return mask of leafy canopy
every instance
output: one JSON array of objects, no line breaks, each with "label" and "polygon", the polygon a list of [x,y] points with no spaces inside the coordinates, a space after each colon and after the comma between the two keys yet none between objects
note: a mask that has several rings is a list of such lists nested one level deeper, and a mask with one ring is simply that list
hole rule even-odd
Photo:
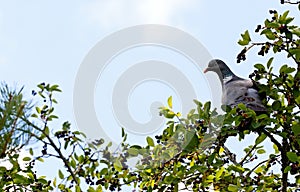
[{"label": "leafy canopy", "polygon": [[[90,191],[121,190],[126,186],[144,191],[178,191],[182,190],[199,191],[207,191],[211,190],[220,191],[294,191],[300,187],[300,88],[300,27],[293,24],[294,18],[289,15],[289,11],[280,14],[275,10],[270,10],[270,17],[256,28],[255,33],[265,39],[260,42],[253,42],[252,34],[248,31],[242,34],[238,43],[244,47],[237,57],[237,62],[245,61],[248,52],[258,47],[258,55],[269,58],[268,62],[255,64],[255,70],[249,77],[253,80],[259,82],[259,88],[266,97],[265,102],[268,113],[258,114],[241,104],[232,109],[224,107],[225,114],[218,114],[216,110],[211,108],[210,102],[202,103],[195,100],[195,108],[190,111],[186,117],[182,117],[180,113],[173,111],[172,97],[168,98],[167,105],[160,108],[160,115],[167,119],[166,126],[161,135],[146,138],[147,146],[130,145],[126,140],[127,136],[123,129],[119,150],[113,150],[111,143],[106,144],[103,139],[87,142],[85,134],[71,128],[71,124],[67,121],[63,123],[60,128],[51,128],[49,122],[54,121],[59,118],[55,113],[55,94],[60,91],[59,86],[42,83],[38,85],[38,90],[32,93],[42,101],[33,110],[23,98],[21,92],[13,91],[3,84],[0,88],[1,95],[0,104],[0,127],[1,137],[0,147],[1,159],[10,163],[10,167],[0,166],[0,187],[5,191],[48,191],[56,189],[63,191]],[[60,160],[63,166],[57,169],[57,176],[53,181],[44,176],[40,176],[34,170],[36,161],[47,161],[52,158]],[[254,138],[252,143],[244,149],[241,155],[226,145],[226,140],[231,139],[241,142],[250,135]],[[18,152],[23,146],[27,146],[30,140],[42,146],[42,150],[30,148],[28,157],[23,158],[26,167],[21,167]],[[279,71],[274,71],[274,63],[278,64],[276,57],[279,52],[285,54],[290,64],[281,64]],[[285,1],[281,0],[281,4],[290,4],[300,7],[300,2]],[[266,149],[265,142],[273,147],[271,151]],[[133,167],[130,160],[135,160]]]}]

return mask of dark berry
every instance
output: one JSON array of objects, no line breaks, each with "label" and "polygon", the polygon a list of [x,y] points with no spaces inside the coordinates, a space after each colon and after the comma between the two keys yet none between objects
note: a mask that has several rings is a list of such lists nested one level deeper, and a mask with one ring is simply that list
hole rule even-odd
[{"label": "dark berry", "polygon": [[32,95],[35,96],[37,94],[36,91],[32,90]]}]

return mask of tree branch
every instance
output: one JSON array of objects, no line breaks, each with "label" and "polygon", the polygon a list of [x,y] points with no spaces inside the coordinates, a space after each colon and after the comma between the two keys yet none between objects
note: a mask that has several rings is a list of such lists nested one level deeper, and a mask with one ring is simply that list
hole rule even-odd
[{"label": "tree branch", "polygon": [[245,156],[241,161],[239,164],[242,166],[243,166],[243,164],[249,156],[255,149],[257,147],[256,143],[251,149],[252,150],[249,150],[247,154]]},{"label": "tree branch", "polygon": [[60,149],[58,148],[54,142],[50,137],[48,134],[46,134],[44,130],[38,127],[32,123],[27,119],[23,118],[23,120],[31,126],[35,128],[35,129],[39,131],[43,134],[44,134],[46,138],[47,138],[50,143],[50,144],[58,154],[58,155],[63,162],[65,167],[66,167],[68,171],[71,175],[73,179],[76,184],[80,184],[79,183],[74,172],[73,172],[71,168],[68,164],[68,161],[62,153]]},{"label": "tree branch", "polygon": [[282,146],[281,145],[273,136],[273,135],[263,128],[264,129],[261,129],[263,133],[267,135],[267,136],[277,147],[280,151],[282,150]]}]

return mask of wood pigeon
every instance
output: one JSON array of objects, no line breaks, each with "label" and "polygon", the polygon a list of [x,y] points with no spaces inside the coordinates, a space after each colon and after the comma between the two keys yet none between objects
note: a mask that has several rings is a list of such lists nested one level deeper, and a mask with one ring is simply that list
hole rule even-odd
[{"label": "wood pigeon", "polygon": [[244,79],[235,75],[230,69],[223,61],[218,59],[214,59],[209,62],[208,67],[204,71],[204,73],[211,71],[216,72],[221,82],[222,86],[222,104],[225,105],[232,107],[230,108],[236,107],[239,103],[243,103],[247,107],[257,112],[264,112],[267,110],[263,104],[257,88],[256,83],[249,79]]}]

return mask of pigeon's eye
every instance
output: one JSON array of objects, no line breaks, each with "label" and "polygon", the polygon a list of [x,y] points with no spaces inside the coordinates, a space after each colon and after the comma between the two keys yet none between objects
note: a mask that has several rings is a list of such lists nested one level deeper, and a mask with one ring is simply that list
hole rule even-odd
[{"label": "pigeon's eye", "polygon": [[213,62],[209,64],[209,67],[216,67],[217,66],[216,62]]},{"label": "pigeon's eye", "polygon": [[218,64],[217,63],[213,63],[212,67],[218,67]]}]

